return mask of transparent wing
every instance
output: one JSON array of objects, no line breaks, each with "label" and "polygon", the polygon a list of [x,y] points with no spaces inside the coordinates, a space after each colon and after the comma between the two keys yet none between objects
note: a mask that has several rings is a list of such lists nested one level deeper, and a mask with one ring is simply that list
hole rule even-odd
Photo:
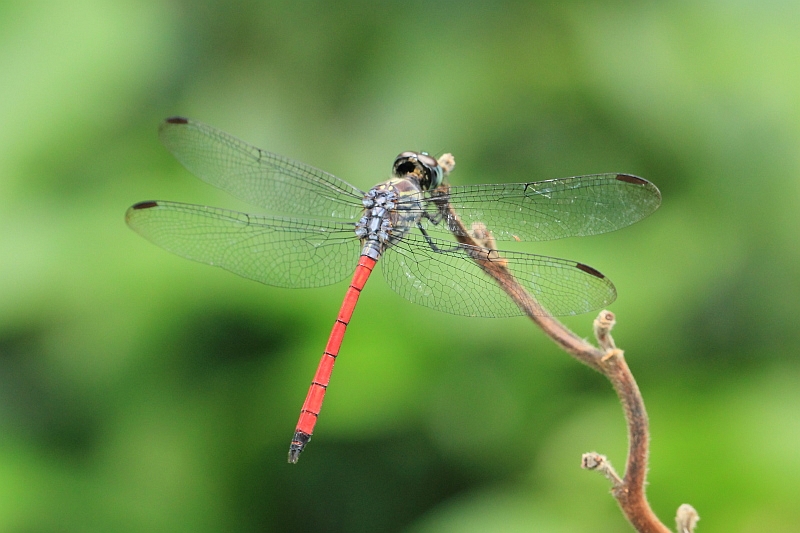
[{"label": "transparent wing", "polygon": [[159,246],[178,255],[200,262],[220,267],[244,277],[270,285],[294,288],[318,287],[334,283],[350,276],[355,268],[360,251],[360,243],[353,231],[352,223],[287,219],[278,217],[258,216],[210,207],[163,201],[149,201],[134,205],[126,212],[126,222],[132,229]]},{"label": "transparent wing", "polygon": [[359,217],[363,208],[361,204],[363,192],[339,178],[315,168],[257,148],[221,131],[201,123],[182,118],[177,117],[164,120],[159,129],[159,135],[162,142],[168,149],[187,169],[205,182],[220,188],[241,199],[277,214],[300,215],[351,220]]},{"label": "transparent wing", "polygon": [[[609,232],[632,224],[646,217],[658,208],[662,199],[658,188],[647,180],[626,174],[597,174],[536,182],[489,185],[455,186],[438,200],[448,200],[468,231],[474,222],[484,223],[497,240],[545,241],[574,236],[585,236]],[[459,232],[448,219],[436,224],[424,218],[422,222],[426,230],[440,232]],[[426,208],[429,213],[435,212],[434,202],[436,198],[435,190],[431,195]]]},{"label": "transparent wing", "polygon": [[[393,290],[410,301],[441,311],[457,315],[487,317],[501,317],[520,316],[522,312],[492,278],[485,274],[466,252],[464,246],[450,241],[432,239],[433,244],[441,251],[435,251],[421,235],[409,234],[396,245],[388,250],[381,259],[384,276]],[[610,280],[592,268],[574,261],[516,252],[498,251],[498,260],[506,261],[511,273],[551,316],[574,315],[602,308],[615,301],[616,291]]]}]

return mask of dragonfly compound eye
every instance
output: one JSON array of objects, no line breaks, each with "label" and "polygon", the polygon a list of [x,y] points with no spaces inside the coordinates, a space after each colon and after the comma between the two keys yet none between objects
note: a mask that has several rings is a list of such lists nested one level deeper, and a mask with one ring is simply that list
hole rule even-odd
[{"label": "dragonfly compound eye", "polygon": [[436,159],[424,152],[419,152],[407,151],[398,155],[393,165],[393,175],[397,177],[402,177],[408,174],[418,174],[420,184],[424,190],[436,189],[441,184],[443,177],[443,172]]}]

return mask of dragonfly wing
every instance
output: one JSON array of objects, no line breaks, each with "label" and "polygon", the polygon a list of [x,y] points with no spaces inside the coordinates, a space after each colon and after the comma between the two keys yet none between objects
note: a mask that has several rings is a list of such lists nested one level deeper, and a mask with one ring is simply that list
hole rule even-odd
[{"label": "dragonfly wing", "polygon": [[[458,315],[488,317],[501,317],[518,316],[524,314],[493,279],[488,276],[468,254],[465,246],[449,241],[431,239],[438,252],[421,236],[410,234],[384,254],[381,260],[384,276],[393,290],[410,301],[441,311]],[[491,256],[496,260],[504,262],[510,272],[522,286],[546,311],[541,314],[552,316],[574,315],[602,308],[613,302],[617,293],[611,281],[592,268],[574,261],[517,252],[498,251]]]},{"label": "dragonfly wing", "polygon": [[275,213],[331,218],[355,219],[361,216],[363,192],[339,178],[315,168],[257,148],[221,131],[201,123],[182,118],[171,118],[163,121],[158,131],[161,141],[176,158],[191,172],[207,183],[220,188],[241,199]]},{"label": "dragonfly wing", "polygon": [[163,201],[150,201],[134,205],[126,212],[126,222],[134,230],[152,242],[173,253],[199,262],[217,266],[246,278],[273,286],[297,288],[316,287],[332,284],[351,275],[360,251],[360,243],[353,232],[353,224],[327,221],[292,220],[278,217],[258,216],[210,207]]},{"label": "dragonfly wing", "polygon": [[[652,213],[660,206],[661,196],[658,188],[647,180],[627,174],[598,174],[527,183],[461,186],[451,187],[444,195],[466,228],[470,231],[472,223],[483,223],[498,240],[547,241],[566,237],[593,235],[612,231],[630,225]],[[436,224],[424,218],[423,222],[427,230],[459,233],[455,225],[446,220]],[[429,204],[435,198],[436,190],[430,193]]]}]

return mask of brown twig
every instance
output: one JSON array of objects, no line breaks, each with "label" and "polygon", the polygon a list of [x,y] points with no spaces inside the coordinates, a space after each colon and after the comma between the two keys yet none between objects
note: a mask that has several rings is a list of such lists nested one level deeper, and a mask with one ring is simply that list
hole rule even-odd
[{"label": "brown twig", "polygon": [[[610,333],[615,321],[614,313],[603,310],[593,324],[599,348],[575,334],[548,313],[515,278],[508,269],[506,261],[497,252],[491,232],[482,224],[474,224],[469,232],[447,200],[447,185],[438,190],[439,197],[438,206],[458,242],[464,245],[464,250],[485,273],[494,279],[523,312],[558,345],[575,358],[606,376],[610,381],[622,404],[628,428],[629,447],[625,474],[621,479],[606,458],[596,453],[583,455],[582,467],[602,472],[612,483],[612,493],[627,519],[639,533],[666,533],[670,530],[653,514],[645,495],[645,483],[648,459],[649,432],[647,415],[641,394],[621,350],[617,348]],[[692,533],[698,518],[691,520],[679,512],[678,521],[679,533]],[[447,153],[450,158],[448,172],[455,163]],[[685,504],[680,509],[692,508]]]}]

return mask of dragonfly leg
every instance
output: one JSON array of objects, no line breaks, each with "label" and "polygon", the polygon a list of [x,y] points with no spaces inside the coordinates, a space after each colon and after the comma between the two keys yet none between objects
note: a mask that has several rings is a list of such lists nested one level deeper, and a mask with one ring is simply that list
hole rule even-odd
[{"label": "dragonfly leg", "polygon": [[437,211],[434,215],[429,212],[424,212],[423,217],[430,221],[432,224],[436,225],[440,224],[442,220],[444,215],[443,215],[442,211]]},{"label": "dragonfly leg", "polygon": [[450,248],[439,248],[433,241],[428,234],[424,228],[421,223],[417,222],[417,226],[420,231],[428,244],[433,251],[437,253],[444,253],[455,252],[462,248],[461,245],[456,245]]}]

